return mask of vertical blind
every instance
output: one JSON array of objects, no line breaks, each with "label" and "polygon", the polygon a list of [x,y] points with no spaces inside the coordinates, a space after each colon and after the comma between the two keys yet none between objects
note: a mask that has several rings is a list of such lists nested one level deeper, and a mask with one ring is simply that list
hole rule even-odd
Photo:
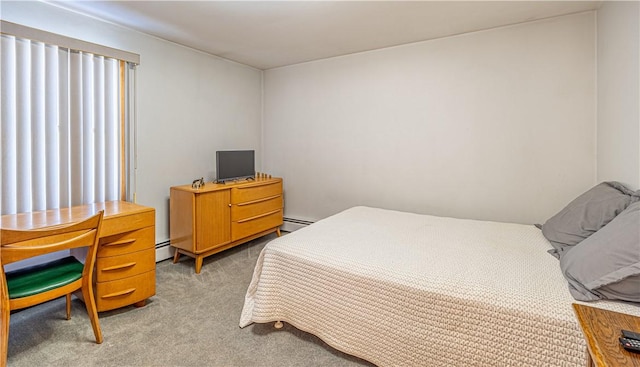
[{"label": "vertical blind", "polygon": [[119,60],[2,34],[1,39],[1,155],[2,214],[8,214],[57,208],[103,201],[120,199],[122,194],[123,154],[121,139],[124,130],[120,122],[121,64]]}]

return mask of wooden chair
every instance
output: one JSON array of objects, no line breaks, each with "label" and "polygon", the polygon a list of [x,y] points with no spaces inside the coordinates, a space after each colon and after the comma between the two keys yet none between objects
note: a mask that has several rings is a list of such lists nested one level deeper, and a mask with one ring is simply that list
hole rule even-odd
[{"label": "wooden chair", "polygon": [[[70,319],[71,301],[71,293],[81,290],[97,343],[102,343],[103,339],[99,323],[93,290],[92,279],[103,215],[103,210],[82,222],[64,226],[33,230],[20,230],[0,229],[0,271],[1,315],[2,325],[0,329],[2,333],[0,349],[0,366],[5,366],[7,353],[10,311],[28,307],[66,296],[66,318]],[[82,253],[87,254],[83,264],[72,256],[8,272],[5,271],[4,266],[17,261],[59,251],[75,249],[74,253]]]}]

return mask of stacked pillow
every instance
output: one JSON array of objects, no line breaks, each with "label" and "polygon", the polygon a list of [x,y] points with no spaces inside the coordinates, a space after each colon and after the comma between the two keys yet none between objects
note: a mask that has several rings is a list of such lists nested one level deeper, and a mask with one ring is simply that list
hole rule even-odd
[{"label": "stacked pillow", "polygon": [[569,284],[569,289],[573,297],[578,300],[588,301],[600,299],[615,299],[640,303],[640,191],[634,192],[616,182],[604,182],[594,187],[577,198],[542,225],[542,232],[554,248],[548,252],[560,259],[561,269]]}]

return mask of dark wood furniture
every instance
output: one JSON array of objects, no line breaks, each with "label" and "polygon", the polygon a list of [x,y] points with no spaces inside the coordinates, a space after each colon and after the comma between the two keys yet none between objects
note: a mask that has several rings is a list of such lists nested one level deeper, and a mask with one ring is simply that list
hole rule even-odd
[{"label": "dark wood furniture", "polygon": [[620,344],[618,339],[621,335],[621,330],[624,329],[634,331],[640,331],[640,317],[620,313],[597,308],[580,304],[573,304],[574,311],[578,320],[587,342],[589,357],[589,366],[606,367],[622,367],[631,366],[640,367],[640,354],[627,351]]}]

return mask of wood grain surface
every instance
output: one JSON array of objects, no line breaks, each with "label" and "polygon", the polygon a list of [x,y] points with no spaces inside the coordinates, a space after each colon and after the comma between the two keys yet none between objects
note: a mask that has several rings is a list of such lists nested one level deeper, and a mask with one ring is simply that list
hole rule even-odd
[{"label": "wood grain surface", "polygon": [[627,351],[620,345],[619,340],[622,329],[633,331],[640,332],[640,318],[634,316],[606,310],[579,304],[573,304],[574,311],[584,334],[588,347],[590,355],[595,366],[611,367],[618,366],[622,367],[631,366],[640,367],[640,354]]}]

